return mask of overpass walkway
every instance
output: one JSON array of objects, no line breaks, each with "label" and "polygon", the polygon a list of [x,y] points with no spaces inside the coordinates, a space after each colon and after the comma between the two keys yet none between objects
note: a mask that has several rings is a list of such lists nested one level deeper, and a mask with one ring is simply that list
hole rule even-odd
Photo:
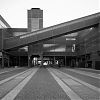
[{"label": "overpass walkway", "polygon": [[74,32],[82,30],[87,28],[92,27],[98,24],[99,24],[100,20],[100,13],[96,13],[96,14],[91,15],[81,18],[67,22],[53,26],[46,28],[44,28],[40,30],[32,32],[27,33],[23,35],[10,38],[4,39],[4,44],[3,49],[6,50],[18,47],[22,47],[30,44],[44,41],[49,39],[58,37],[66,34],[66,35]]}]

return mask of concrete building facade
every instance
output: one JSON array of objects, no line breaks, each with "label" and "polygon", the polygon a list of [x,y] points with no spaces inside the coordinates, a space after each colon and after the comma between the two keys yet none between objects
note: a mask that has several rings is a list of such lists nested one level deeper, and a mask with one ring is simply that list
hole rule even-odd
[{"label": "concrete building facade", "polygon": [[[33,8],[27,11],[28,16],[27,19],[28,23],[27,24],[28,28],[9,28],[9,27],[1,29],[0,32],[1,39],[0,40],[1,42],[0,47],[1,53],[3,49],[3,52],[4,54],[7,59],[7,64],[4,65],[15,66],[34,66],[34,62],[36,64],[38,64],[38,61],[47,62],[45,63],[52,64],[56,64],[57,66],[58,62],[61,66],[72,67],[80,67],[89,68],[100,69],[100,28],[99,24],[100,18],[100,13],[95,14],[78,19],[71,21],[63,23],[53,26],[47,28],[43,28],[43,10],[42,10],[39,8]],[[4,33],[3,37],[5,38],[2,38],[2,33]],[[2,42],[3,39],[3,44]]]},{"label": "concrete building facade", "polygon": [[77,37],[77,44],[76,42],[77,52],[76,50],[78,59],[79,65],[80,67],[80,65],[82,66],[83,64],[83,67],[87,67],[88,69],[90,67],[99,69],[100,63],[100,28],[98,23],[96,26],[95,24],[95,26],[84,30],[80,32],[79,33]]},{"label": "concrete building facade", "polygon": [[27,11],[28,13],[27,12],[28,16],[27,20],[28,18],[28,32],[36,31],[37,30],[43,28],[43,10],[42,10],[39,8],[32,8],[32,9]]}]

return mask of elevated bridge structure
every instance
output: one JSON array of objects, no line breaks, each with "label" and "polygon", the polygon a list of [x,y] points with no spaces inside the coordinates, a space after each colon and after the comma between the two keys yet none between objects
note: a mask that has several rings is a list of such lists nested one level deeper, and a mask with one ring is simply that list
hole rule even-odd
[{"label": "elevated bridge structure", "polygon": [[[18,47],[22,47],[33,43],[37,43],[47,41],[47,40],[59,37],[63,35],[71,34],[72,33],[83,30],[84,29],[90,28],[98,24],[99,24],[100,20],[100,14],[98,13],[96,14],[95,14],[81,18],[67,22],[57,25],[46,28],[41,29],[36,31],[27,33],[23,35],[18,36],[5,39],[4,40],[3,49],[6,50]],[[52,44],[52,41],[48,41],[51,42]],[[63,41],[62,39],[61,41]]]}]

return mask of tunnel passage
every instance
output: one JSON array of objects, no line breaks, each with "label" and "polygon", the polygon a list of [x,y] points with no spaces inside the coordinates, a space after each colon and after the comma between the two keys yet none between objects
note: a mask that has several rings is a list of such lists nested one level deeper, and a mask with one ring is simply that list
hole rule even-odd
[{"label": "tunnel passage", "polygon": [[29,66],[32,67],[39,66],[37,67],[43,66],[48,67],[48,66],[60,68],[61,67],[66,67],[67,68],[72,67],[72,68],[76,67],[76,57],[66,56],[42,56],[42,57],[39,55],[32,55],[31,57],[30,55],[29,62]]}]

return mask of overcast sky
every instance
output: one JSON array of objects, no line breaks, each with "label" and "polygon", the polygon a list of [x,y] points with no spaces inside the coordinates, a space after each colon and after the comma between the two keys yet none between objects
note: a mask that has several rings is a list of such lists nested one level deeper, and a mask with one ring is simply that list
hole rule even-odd
[{"label": "overcast sky", "polygon": [[100,10],[100,0],[0,0],[0,16],[1,14],[3,18],[9,23],[12,28],[22,28],[27,27],[27,10],[33,8],[40,8],[44,11],[43,12],[44,27],[46,27],[58,24],[64,22],[68,21],[85,16],[95,13],[99,12]]}]

